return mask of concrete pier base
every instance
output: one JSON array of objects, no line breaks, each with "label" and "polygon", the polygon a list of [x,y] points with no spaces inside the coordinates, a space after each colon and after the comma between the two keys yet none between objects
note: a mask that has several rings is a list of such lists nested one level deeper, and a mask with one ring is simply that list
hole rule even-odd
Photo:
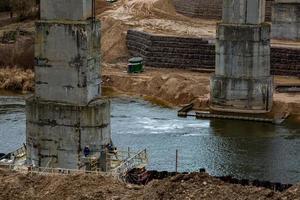
[{"label": "concrete pier base", "polygon": [[211,96],[211,109],[217,111],[237,112],[246,113],[264,113],[269,112],[272,105],[273,87],[272,89],[273,81],[273,77],[261,77],[257,79],[251,78],[229,78],[222,76],[213,76],[211,80],[212,93]]},{"label": "concrete pier base", "polygon": [[276,0],[273,6],[272,15],[272,38],[277,39],[299,40],[300,38],[300,0]]},{"label": "concrete pier base", "polygon": [[35,166],[72,169],[79,169],[81,164],[81,159],[83,156],[83,150],[85,146],[89,146],[91,152],[101,152],[105,147],[105,145],[111,143],[110,120],[110,101],[104,98],[98,99],[87,105],[83,106],[73,104],[53,102],[54,101],[40,101],[35,98],[31,98],[26,101],[27,132],[26,130],[27,154],[27,158],[29,162]]}]

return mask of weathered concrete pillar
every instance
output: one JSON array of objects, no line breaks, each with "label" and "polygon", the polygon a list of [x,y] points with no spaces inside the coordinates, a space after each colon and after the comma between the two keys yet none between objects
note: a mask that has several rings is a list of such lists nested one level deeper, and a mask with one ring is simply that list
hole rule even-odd
[{"label": "weathered concrete pillar", "polygon": [[233,112],[241,112],[256,113],[267,112],[272,108],[273,80],[270,74],[270,25],[264,22],[265,0],[224,0],[223,5],[223,18],[222,22],[218,24],[217,28],[216,49],[216,71],[211,80],[211,107],[213,110]]},{"label": "weathered concrete pillar", "polygon": [[41,20],[36,23],[35,64],[35,92],[34,96],[28,99],[26,106],[27,127],[26,131],[27,153],[27,157],[28,163],[43,167],[55,167],[73,169],[77,169],[81,167],[84,147],[88,145],[92,152],[100,152],[105,145],[111,142],[110,121],[110,101],[104,98],[100,98],[101,94],[100,61],[100,22],[92,19],[92,0],[41,0]]},{"label": "weathered concrete pillar", "polygon": [[300,38],[300,0],[275,0],[274,5],[273,3],[272,18],[272,38],[279,39],[299,40]]}]

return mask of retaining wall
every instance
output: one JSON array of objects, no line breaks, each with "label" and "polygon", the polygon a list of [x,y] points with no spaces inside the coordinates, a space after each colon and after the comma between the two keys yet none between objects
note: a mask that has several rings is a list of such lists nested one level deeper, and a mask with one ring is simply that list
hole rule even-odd
[{"label": "retaining wall", "polygon": [[[154,67],[183,68],[192,68],[202,70],[215,70],[215,43],[202,38],[188,38],[156,35],[134,30],[129,30],[127,34],[127,46],[131,56],[139,56],[143,57],[146,65]],[[271,73],[278,75],[289,75],[300,76],[300,48],[272,47],[271,50]]]},{"label": "retaining wall", "polygon": [[[221,20],[222,18],[222,8],[223,0],[172,0],[174,5],[177,12],[187,16],[200,18],[209,19],[214,19]],[[266,5],[266,19],[267,21],[271,21],[271,16],[272,10],[271,6],[273,2],[273,0],[267,0]]]}]

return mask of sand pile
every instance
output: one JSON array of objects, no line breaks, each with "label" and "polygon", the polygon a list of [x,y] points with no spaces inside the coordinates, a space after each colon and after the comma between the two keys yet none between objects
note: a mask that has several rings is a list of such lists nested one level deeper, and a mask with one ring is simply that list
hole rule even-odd
[{"label": "sand pile", "polygon": [[244,186],[225,183],[206,174],[195,173],[184,175],[179,175],[162,180],[156,180],[150,183],[146,186],[141,186],[129,185],[116,181],[112,178],[92,175],[54,175],[50,176],[26,174],[22,174],[14,172],[6,171],[0,169],[0,199],[39,199],[48,200],[57,199],[95,199],[104,200],[109,199],[114,200],[143,199],[147,200],[166,199],[202,199],[206,200],[225,199],[239,199],[282,200],[280,199],[292,200],[299,199],[300,186],[295,186],[282,193],[263,188],[259,188],[251,186]]},{"label": "sand pile", "polygon": [[148,100],[154,101],[154,102],[172,106],[190,103],[196,103],[200,107],[207,108],[207,104],[203,103],[203,102],[207,102],[209,94],[209,74],[202,74],[184,70],[174,69],[154,69],[148,68],[143,74],[135,75],[127,74],[125,64],[124,62],[124,67],[112,66],[106,66],[103,70],[103,78],[104,86],[112,88],[122,93],[137,95],[142,95]]}]

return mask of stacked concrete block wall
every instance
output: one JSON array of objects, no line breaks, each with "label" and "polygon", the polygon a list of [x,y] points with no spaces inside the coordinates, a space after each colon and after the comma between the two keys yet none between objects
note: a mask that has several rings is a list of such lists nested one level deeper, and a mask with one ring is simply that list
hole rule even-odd
[{"label": "stacked concrete block wall", "polygon": [[274,6],[273,7],[273,11],[272,16],[273,14],[272,23],[272,37],[278,39],[279,39],[300,40],[300,0],[275,0]]},{"label": "stacked concrete block wall", "polygon": [[272,47],[271,50],[271,70],[272,74],[281,75],[295,76],[300,77],[300,47],[298,48],[294,48]]},{"label": "stacked concrete block wall", "polygon": [[[211,1],[205,0],[173,0],[173,4],[177,12],[187,16],[206,19],[212,19],[221,20],[222,18],[222,10],[223,0],[209,0]],[[273,0],[267,0],[266,3],[266,12],[265,10],[266,15],[265,16],[267,21],[271,21],[272,6]]]},{"label": "stacked concrete block wall", "polygon": [[[214,70],[215,66],[215,43],[206,39],[189,37],[180,37],[157,35],[135,30],[129,30],[127,33],[127,46],[131,56],[140,56],[144,58],[146,65],[153,67],[180,68],[193,68],[203,70]],[[274,47],[271,48],[271,70],[272,74],[279,75],[300,76],[300,48]]]},{"label": "stacked concrete block wall", "polygon": [[28,164],[32,164],[36,166],[73,169],[78,169],[84,166],[84,149],[87,145],[91,152],[101,152],[107,144],[111,143],[110,122],[110,101],[101,97],[100,73],[100,23],[96,20],[91,18],[91,0],[41,0],[41,20],[36,23],[35,64],[36,77],[35,78],[35,94],[26,101],[26,106],[27,126],[26,130],[27,158]]},{"label": "stacked concrete block wall", "polygon": [[214,46],[212,45],[206,40],[199,38],[189,38],[159,35],[155,35],[147,33],[134,30],[129,30],[127,34],[127,46],[131,55],[134,56],[140,56],[144,58],[146,65],[151,66],[159,67],[190,68],[214,69]]},{"label": "stacked concrete block wall", "polygon": [[211,19],[218,19],[218,20],[222,18],[222,1],[224,0],[209,0],[211,1],[203,0],[173,0],[173,5],[174,5],[177,12],[187,16],[200,18]]}]

